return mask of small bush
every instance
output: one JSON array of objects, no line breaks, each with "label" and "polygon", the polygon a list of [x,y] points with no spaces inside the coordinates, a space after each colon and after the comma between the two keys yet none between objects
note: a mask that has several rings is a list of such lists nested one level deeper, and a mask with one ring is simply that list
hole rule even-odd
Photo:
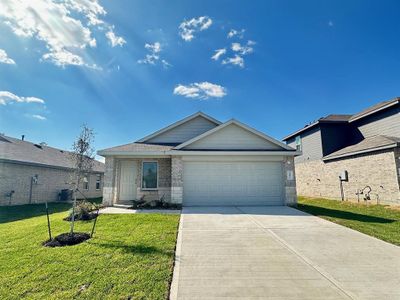
[{"label": "small bush", "polygon": [[[90,202],[83,200],[82,201],[78,201],[76,206],[75,209],[75,220],[89,220],[93,219],[97,217],[97,213],[92,212],[98,208],[95,205]],[[71,222],[72,216],[72,208],[71,210],[70,208],[68,217],[64,219]]]}]

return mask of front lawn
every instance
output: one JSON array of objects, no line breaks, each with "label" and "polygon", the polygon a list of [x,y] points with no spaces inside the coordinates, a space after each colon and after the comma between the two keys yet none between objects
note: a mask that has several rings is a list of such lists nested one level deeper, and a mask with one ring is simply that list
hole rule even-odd
[{"label": "front lawn", "polygon": [[317,216],[367,234],[396,245],[400,245],[400,210],[391,209],[382,205],[369,205],[331,200],[316,198],[312,198],[298,197],[298,209]]},{"label": "front lawn", "polygon": [[[94,238],[75,246],[56,248],[46,248],[40,244],[47,239],[46,217],[43,213],[45,205],[25,205],[16,207],[0,207],[0,299],[70,299],[74,298],[87,299],[167,299],[169,291],[169,284],[171,279],[179,215],[144,214],[116,215],[99,215]],[[62,204],[50,204],[53,236],[69,230],[69,222],[62,221],[71,205]],[[90,232],[92,221],[86,222],[78,221],[75,226],[77,231]]]}]

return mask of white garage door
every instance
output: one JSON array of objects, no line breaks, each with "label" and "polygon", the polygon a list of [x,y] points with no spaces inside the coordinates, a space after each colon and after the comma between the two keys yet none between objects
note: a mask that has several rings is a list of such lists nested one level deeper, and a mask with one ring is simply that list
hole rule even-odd
[{"label": "white garage door", "polygon": [[259,161],[245,162],[223,161],[212,162],[186,161],[184,164],[184,171],[183,204],[187,206],[248,205],[283,205],[282,195],[283,189],[282,162],[271,162]]}]

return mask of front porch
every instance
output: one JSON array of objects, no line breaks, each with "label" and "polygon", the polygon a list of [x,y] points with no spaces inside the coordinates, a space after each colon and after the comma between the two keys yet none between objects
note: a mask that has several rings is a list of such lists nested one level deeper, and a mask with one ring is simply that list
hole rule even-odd
[{"label": "front porch", "polygon": [[131,201],[144,198],[144,200],[158,200],[162,198],[166,201],[172,203],[182,203],[182,165],[180,157],[163,156],[161,157],[117,157],[108,156],[105,161],[106,167],[103,195],[103,204],[107,206],[112,206],[116,204],[131,204]]}]

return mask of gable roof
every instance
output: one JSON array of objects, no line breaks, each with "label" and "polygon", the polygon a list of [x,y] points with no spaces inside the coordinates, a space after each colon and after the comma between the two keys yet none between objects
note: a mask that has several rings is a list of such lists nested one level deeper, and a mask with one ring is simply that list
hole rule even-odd
[{"label": "gable roof", "polygon": [[324,161],[341,158],[344,157],[381,150],[391,148],[400,147],[400,138],[381,135],[377,135],[375,136],[366,138],[360,142],[356,144],[343,148],[324,157],[323,158]]},{"label": "gable roof", "polygon": [[[36,144],[11,137],[5,136],[0,136],[0,160],[40,165],[54,167],[69,168],[73,168],[73,163],[70,158],[70,154],[71,152],[55,148],[42,144]],[[93,171],[103,173],[105,169],[105,164],[94,159]]]},{"label": "gable roof", "polygon": [[234,119],[232,119],[208,131],[189,140],[175,147],[174,150],[181,150],[185,147],[209,136],[216,132],[217,132],[228,126],[232,124],[234,124],[256,135],[257,136],[262,138],[269,142],[289,151],[294,151],[296,150],[279,141],[265,134],[238,121]]},{"label": "gable roof", "polygon": [[350,119],[349,122],[352,122],[360,119],[375,113],[377,112],[393,106],[400,103],[400,97],[397,97],[391,100],[381,102],[366,109],[358,113],[353,115]]},{"label": "gable roof", "polygon": [[380,102],[358,113],[351,115],[334,115],[332,114],[325,117],[321,118],[314,122],[298,130],[291,134],[290,134],[283,138],[284,142],[291,138],[295,136],[312,128],[321,123],[350,123],[368,116],[390,107],[394,106],[400,103],[400,97],[393,98],[395,99]]},{"label": "gable roof", "polygon": [[347,123],[352,116],[353,115],[339,114],[331,114],[327,116],[319,118],[318,120],[312,123],[307,125],[291,134],[290,134],[283,138],[284,142],[285,141],[303,132],[307,131],[312,128],[322,123]]},{"label": "gable roof", "polygon": [[194,119],[198,117],[202,117],[217,125],[221,125],[221,122],[204,113],[200,111],[187,117],[170,125],[159,130],[149,135],[144,137],[137,141],[138,143],[142,143],[147,141],[166,132],[179,126]]}]

